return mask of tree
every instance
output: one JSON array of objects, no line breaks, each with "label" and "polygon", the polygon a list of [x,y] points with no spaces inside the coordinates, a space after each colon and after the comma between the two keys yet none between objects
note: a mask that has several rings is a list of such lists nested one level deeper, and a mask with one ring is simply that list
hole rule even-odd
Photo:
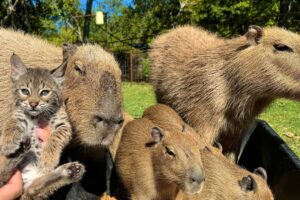
[{"label": "tree", "polygon": [[0,4],[0,20],[1,26],[5,27],[9,27],[22,30],[26,32],[35,34],[40,35],[46,38],[52,38],[59,35],[62,27],[73,30],[74,36],[76,33],[74,27],[77,27],[75,21],[79,22],[73,19],[73,16],[82,15],[82,12],[80,8],[80,4],[79,0],[70,0],[66,1],[60,0],[3,0]]},{"label": "tree", "polygon": [[86,7],[85,18],[84,25],[83,38],[83,42],[86,43],[88,42],[90,29],[90,25],[92,10],[93,0],[87,0]]}]

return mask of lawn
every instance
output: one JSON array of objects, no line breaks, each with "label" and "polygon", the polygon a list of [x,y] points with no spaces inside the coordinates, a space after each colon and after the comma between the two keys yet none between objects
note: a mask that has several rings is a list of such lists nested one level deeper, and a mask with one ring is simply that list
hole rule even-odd
[{"label": "lawn", "polygon": [[[263,113],[258,117],[265,120],[273,127],[273,128],[287,143],[296,154],[300,157],[300,103],[298,102],[282,99],[276,101]],[[155,98],[152,87],[148,84],[144,83],[132,83],[125,82],[123,85],[123,92],[125,108],[126,111],[135,117],[140,117],[145,109],[151,105],[155,104]]]}]

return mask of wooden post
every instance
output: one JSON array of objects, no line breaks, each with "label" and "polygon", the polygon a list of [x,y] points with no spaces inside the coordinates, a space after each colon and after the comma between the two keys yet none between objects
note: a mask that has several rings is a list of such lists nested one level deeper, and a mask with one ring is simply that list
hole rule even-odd
[{"label": "wooden post", "polygon": [[132,52],[130,52],[130,82],[133,82],[134,75],[133,64]]}]

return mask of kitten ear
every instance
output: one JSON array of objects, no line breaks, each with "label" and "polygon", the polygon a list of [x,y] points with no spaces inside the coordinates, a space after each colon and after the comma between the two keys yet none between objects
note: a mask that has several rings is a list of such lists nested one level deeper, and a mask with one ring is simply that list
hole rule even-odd
[{"label": "kitten ear", "polygon": [[11,67],[11,77],[13,81],[14,81],[18,80],[20,76],[26,73],[27,71],[26,67],[19,56],[17,54],[13,53],[10,59]]},{"label": "kitten ear", "polygon": [[61,65],[54,69],[50,71],[51,75],[57,83],[58,85],[62,85],[62,84],[64,80],[65,71],[67,66],[67,61],[64,61]]}]

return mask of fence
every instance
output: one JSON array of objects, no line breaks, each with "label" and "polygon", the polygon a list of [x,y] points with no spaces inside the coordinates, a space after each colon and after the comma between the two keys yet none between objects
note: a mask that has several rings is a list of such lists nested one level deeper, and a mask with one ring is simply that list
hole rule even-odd
[{"label": "fence", "polygon": [[149,60],[147,56],[147,53],[139,51],[134,51],[130,52],[120,53],[115,53],[115,56],[118,62],[122,72],[122,81],[141,82],[149,82],[150,66]]}]

